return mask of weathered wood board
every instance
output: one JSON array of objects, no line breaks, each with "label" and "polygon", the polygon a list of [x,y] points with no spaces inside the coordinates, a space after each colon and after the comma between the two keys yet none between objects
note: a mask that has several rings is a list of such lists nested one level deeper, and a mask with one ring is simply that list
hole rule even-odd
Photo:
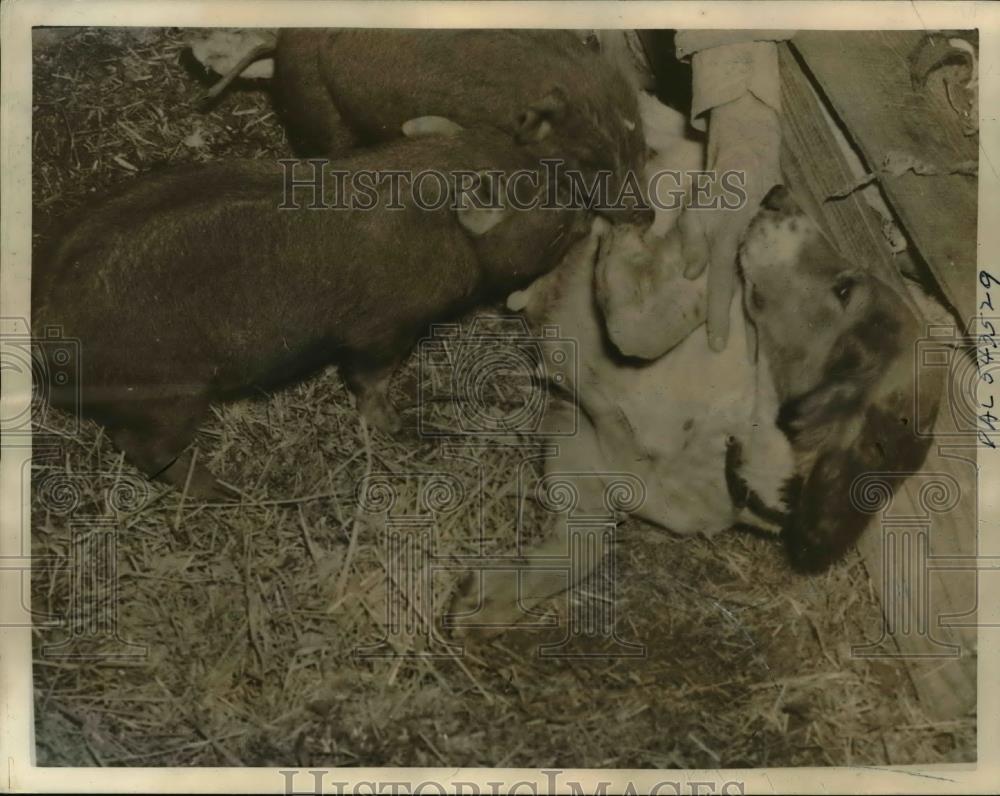
[{"label": "weathered wood board", "polygon": [[[950,403],[945,402],[933,433],[948,435],[935,439],[923,469],[905,481],[891,502],[873,512],[872,523],[858,546],[882,602],[886,623],[885,637],[854,647],[854,655],[905,657],[912,680],[927,712],[941,719],[966,715],[976,704],[976,628],[947,626],[945,617],[962,615],[957,624],[974,625],[976,616],[976,571],[943,571],[943,558],[977,555],[976,448],[956,434]],[[854,175],[835,134],[829,127],[811,81],[787,45],[780,45],[783,115],[783,166],[790,181],[805,194],[806,203],[845,255],[878,270],[887,279],[902,286],[896,261],[881,231],[881,216],[857,193],[828,202],[827,197],[850,183]],[[942,226],[962,227],[961,208],[936,207]],[[956,264],[953,278],[960,266],[969,284],[974,284],[975,259]],[[918,341],[914,341],[914,367],[919,369]],[[886,46],[883,42],[867,40],[873,46]],[[972,240],[974,257],[975,229],[973,221]],[[907,228],[912,241],[918,238]]]},{"label": "weathered wood board", "polygon": [[[913,87],[910,74],[910,58],[925,36],[925,31],[838,31],[835,36],[826,31],[799,31],[792,44],[805,63],[812,78],[872,170],[878,168],[889,153],[907,154],[945,170],[967,161],[978,161],[978,139],[963,133],[961,121],[949,104],[940,86]],[[880,181],[888,200],[947,297],[964,319],[975,314],[976,283],[977,179],[958,174],[918,175],[909,171],[898,176],[883,175]]]}]

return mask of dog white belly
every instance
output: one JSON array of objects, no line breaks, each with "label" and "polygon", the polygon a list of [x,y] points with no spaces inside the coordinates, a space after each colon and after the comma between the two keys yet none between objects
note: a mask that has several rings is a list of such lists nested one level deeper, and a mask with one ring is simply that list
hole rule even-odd
[{"label": "dog white belly", "polygon": [[680,534],[712,534],[731,526],[736,519],[725,479],[726,443],[731,436],[743,438],[752,425],[754,370],[747,354],[744,320],[739,300],[733,301],[732,335],[725,352],[713,352],[708,346],[704,328],[698,328],[667,355],[648,365],[637,367],[611,361],[601,348],[580,350],[582,377],[578,392],[581,408],[591,422],[581,425],[581,433],[595,434],[596,438],[582,447],[600,452],[599,465],[591,464],[591,469],[633,473],[644,482],[646,494],[645,503],[634,514]]}]

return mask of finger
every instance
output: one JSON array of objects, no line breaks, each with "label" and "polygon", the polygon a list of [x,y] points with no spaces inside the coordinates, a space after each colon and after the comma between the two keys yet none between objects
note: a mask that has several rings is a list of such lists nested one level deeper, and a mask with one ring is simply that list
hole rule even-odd
[{"label": "finger", "polygon": [[709,248],[703,225],[695,212],[685,211],[681,215],[678,225],[680,230],[682,243],[682,251],[685,264],[684,276],[689,279],[695,279],[703,273],[709,261]]},{"label": "finger", "polygon": [[718,236],[712,245],[708,281],[708,297],[707,330],[711,349],[718,352],[724,349],[728,340],[730,308],[733,294],[736,275],[736,258],[738,237],[727,234]]},{"label": "finger", "polygon": [[746,339],[746,343],[748,360],[752,362],[756,362],[758,358],[758,339],[756,327],[750,322],[745,323]]}]

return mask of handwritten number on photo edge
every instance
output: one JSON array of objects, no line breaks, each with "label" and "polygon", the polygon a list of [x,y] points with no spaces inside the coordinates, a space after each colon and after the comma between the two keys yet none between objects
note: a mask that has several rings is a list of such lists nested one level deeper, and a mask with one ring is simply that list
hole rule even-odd
[{"label": "handwritten number on photo edge", "polygon": [[[989,399],[989,403],[981,402],[981,407],[987,410],[985,414],[979,415],[978,419],[985,428],[980,430],[977,435],[981,444],[991,449],[996,449],[996,445],[989,433],[997,431],[996,421],[999,419],[990,411],[995,406],[995,396],[991,395]],[[980,318],[980,323],[984,328],[988,328],[990,332],[978,335],[979,343],[983,346],[978,352],[982,355],[978,362],[981,367],[993,362],[992,350],[997,348],[994,323],[984,318]],[[979,307],[981,311],[985,309],[994,310],[992,295],[988,290],[995,285],[1000,286],[1000,281],[988,271],[983,270],[979,272],[979,282],[981,286],[987,289],[985,300],[980,303]],[[981,379],[991,386],[994,382],[994,376],[988,371],[980,371]]]}]

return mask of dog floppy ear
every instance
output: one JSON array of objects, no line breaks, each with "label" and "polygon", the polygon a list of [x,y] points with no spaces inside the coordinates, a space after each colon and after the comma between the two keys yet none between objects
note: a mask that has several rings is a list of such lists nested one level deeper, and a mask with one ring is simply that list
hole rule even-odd
[{"label": "dog floppy ear", "polygon": [[847,334],[840,339],[825,365],[823,381],[807,393],[785,402],[780,408],[776,425],[802,450],[816,450],[825,440],[834,425],[859,412],[870,386],[878,379],[888,352],[872,350],[858,334]]},{"label": "dog floppy ear", "polygon": [[[802,572],[821,572],[843,556],[865,529],[872,515],[857,504],[852,495],[852,486],[860,476],[870,473],[913,473],[921,468],[931,440],[917,436],[918,428],[929,428],[937,411],[941,382],[930,383],[921,378],[921,386],[930,390],[918,405],[926,410],[924,418],[913,418],[916,384],[912,346],[886,342],[899,339],[898,331],[880,329],[884,336],[875,340],[852,337],[851,344],[833,357],[823,386],[783,408],[778,420],[802,458],[808,462],[807,472],[801,473],[789,496],[791,511],[782,533],[793,565]],[[889,478],[886,483],[891,491],[901,479]]]}]

